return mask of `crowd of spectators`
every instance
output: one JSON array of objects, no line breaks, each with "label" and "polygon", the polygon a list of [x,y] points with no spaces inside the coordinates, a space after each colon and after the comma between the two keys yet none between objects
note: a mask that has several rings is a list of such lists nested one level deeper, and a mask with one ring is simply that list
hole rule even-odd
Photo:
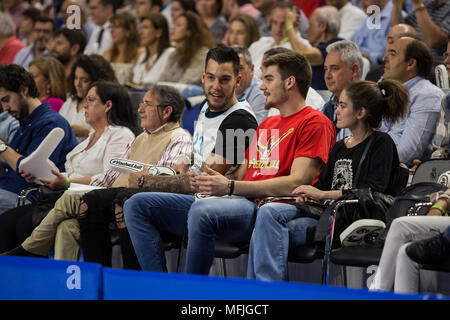
[{"label": "crowd of spectators", "polygon": [[[53,245],[56,259],[77,260],[82,248],[85,260],[111,266],[111,222],[118,229],[124,268],[166,271],[161,233],[187,236],[186,273],[209,274],[216,238],[250,243],[247,277],[268,280],[287,280],[287,248],[307,243],[318,219],[302,216],[296,205],[275,203],[257,207],[257,201],[268,196],[297,196],[296,202],[336,200],[348,189],[367,187],[388,194],[400,162],[412,169],[416,162],[448,156],[450,95],[435,78],[435,68],[443,63],[450,73],[450,2],[445,0],[69,0],[42,3],[38,0],[3,0],[0,17],[0,251],[11,255],[46,256]],[[430,228],[439,229],[441,247],[448,248],[448,218],[414,220],[408,217],[393,224],[386,241],[386,247],[371,290],[420,291],[417,279],[408,277],[424,259]],[[18,193],[27,187],[67,190],[74,183],[103,189],[76,196],[63,192],[53,203],[47,215],[36,224],[32,217],[40,201],[38,193],[30,192],[25,208],[16,207]],[[49,133],[58,126],[65,134],[49,158],[54,163],[53,177],[42,178],[20,169]],[[108,166],[110,159],[119,157],[175,169],[175,176],[152,176],[143,171],[121,175]],[[436,197],[444,214],[449,196]],[[355,173],[365,160],[363,179],[355,181]],[[371,146],[367,159],[361,155],[366,145]],[[134,104],[130,96],[140,95],[141,102]],[[410,241],[422,240],[407,249]],[[191,124],[183,126],[189,114]],[[390,267],[396,258],[398,269]]]}]

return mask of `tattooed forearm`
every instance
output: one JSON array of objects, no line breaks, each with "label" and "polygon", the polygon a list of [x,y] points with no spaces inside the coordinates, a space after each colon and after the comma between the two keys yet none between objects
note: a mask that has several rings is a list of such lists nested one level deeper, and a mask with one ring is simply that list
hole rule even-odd
[{"label": "tattooed forearm", "polygon": [[181,175],[167,176],[145,176],[144,183],[143,187],[151,189],[151,191],[156,192],[165,192],[185,194],[194,194],[190,187],[189,178],[186,174],[179,174]]}]

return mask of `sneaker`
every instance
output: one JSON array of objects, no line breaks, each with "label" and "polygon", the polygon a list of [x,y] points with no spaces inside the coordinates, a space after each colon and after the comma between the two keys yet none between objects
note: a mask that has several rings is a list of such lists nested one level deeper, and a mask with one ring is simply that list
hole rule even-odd
[{"label": "sneaker", "polygon": [[415,241],[406,247],[406,252],[409,258],[416,262],[420,264],[437,264],[442,262],[450,256],[450,244],[448,240],[444,237],[442,233],[439,234],[431,238]]}]

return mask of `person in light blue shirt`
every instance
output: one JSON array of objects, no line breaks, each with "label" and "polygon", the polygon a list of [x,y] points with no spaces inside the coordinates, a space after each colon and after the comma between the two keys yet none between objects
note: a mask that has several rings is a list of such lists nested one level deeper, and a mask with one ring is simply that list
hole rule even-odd
[{"label": "person in light blue shirt", "polygon": [[266,100],[263,93],[260,89],[261,81],[254,76],[254,67],[251,56],[247,48],[240,46],[231,46],[238,54],[240,60],[239,73],[242,79],[236,89],[236,96],[238,101],[247,100],[254,112],[258,125],[267,118],[269,110],[264,108]]},{"label": "person in light blue shirt", "polygon": [[[377,19],[377,13],[372,12],[369,10],[370,15],[364,24],[355,33],[352,39],[357,45],[364,57],[370,60],[372,64],[381,64],[381,61],[385,53],[385,44],[390,25],[391,12],[393,6],[390,0],[370,0],[366,1],[369,5],[378,6],[381,10],[379,15],[379,19]],[[367,8],[364,8],[367,14]]]},{"label": "person in light blue shirt", "polygon": [[1,112],[2,110],[1,105],[0,107],[0,140],[7,142],[5,143],[9,143],[12,141],[13,137],[19,126],[19,121],[13,117],[6,111]]},{"label": "person in light blue shirt", "polygon": [[440,116],[441,104],[444,94],[442,90],[425,79],[431,72],[433,60],[431,52],[424,42],[408,37],[400,37],[389,47],[383,60],[385,61],[385,71],[383,75],[384,79],[392,79],[400,81],[408,88],[410,95],[410,101],[407,113],[405,117],[390,127],[384,120],[380,130],[388,133],[393,139],[397,147],[400,161],[408,166],[412,165],[413,160],[418,159],[422,161],[429,159],[433,151],[432,142]]},{"label": "person in light blue shirt", "polygon": [[20,50],[16,55],[14,59],[14,64],[20,65],[27,70],[31,61],[37,58],[42,57],[48,57],[48,53],[46,47],[52,36],[54,27],[54,20],[50,18],[46,17],[40,17],[36,19],[34,27],[33,32],[35,39],[33,43],[26,47]]}]

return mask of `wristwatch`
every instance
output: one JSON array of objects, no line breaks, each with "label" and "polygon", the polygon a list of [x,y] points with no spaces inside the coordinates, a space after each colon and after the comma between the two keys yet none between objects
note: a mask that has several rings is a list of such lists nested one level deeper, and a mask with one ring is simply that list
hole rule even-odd
[{"label": "wristwatch", "polygon": [[143,188],[145,180],[145,175],[146,174],[142,175],[138,178],[138,184],[137,182],[138,188]]},{"label": "wristwatch", "polygon": [[1,143],[3,144],[0,144],[0,153],[4,152],[7,148],[8,147],[5,143]]}]

